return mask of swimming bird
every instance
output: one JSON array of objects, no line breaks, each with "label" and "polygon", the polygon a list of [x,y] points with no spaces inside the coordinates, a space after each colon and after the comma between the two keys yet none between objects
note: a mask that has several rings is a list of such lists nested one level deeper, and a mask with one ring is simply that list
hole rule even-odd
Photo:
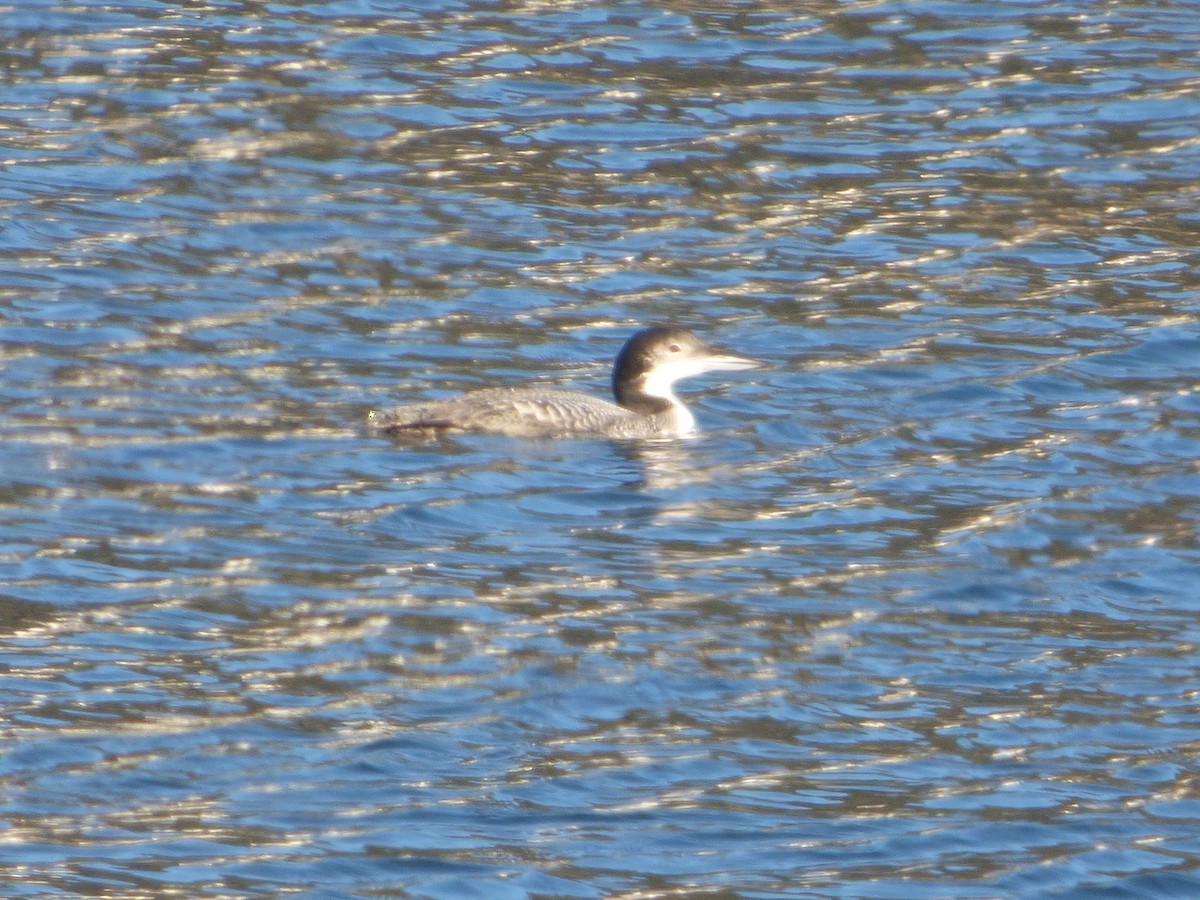
[{"label": "swimming bird", "polygon": [[615,403],[577,392],[533,386],[494,387],[473,391],[454,398],[372,412],[369,420],[376,429],[390,435],[419,432],[479,432],[521,437],[602,437],[622,439],[666,439],[684,436],[697,431],[694,416],[672,391],[675,381],[707,372],[745,370],[761,365],[754,360],[722,353],[706,345],[694,333],[680,327],[658,326],[637,331],[617,354],[612,374],[612,387]]}]

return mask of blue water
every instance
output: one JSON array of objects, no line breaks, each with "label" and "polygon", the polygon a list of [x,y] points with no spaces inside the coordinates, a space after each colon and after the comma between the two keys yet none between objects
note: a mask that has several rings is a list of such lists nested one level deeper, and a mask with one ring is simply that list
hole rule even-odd
[{"label": "blue water", "polygon": [[[815,898],[1192,897],[1200,892],[1198,504],[1200,444],[1200,75],[1200,19],[1190,3],[1027,3],[712,4],[23,3],[0,15],[0,367],[0,883],[4,897]],[[366,430],[367,411],[496,383],[534,381],[605,394],[612,355],[637,326],[670,319],[768,367],[695,379],[684,386],[703,434],[674,443],[528,442],[482,436],[395,444]]]}]

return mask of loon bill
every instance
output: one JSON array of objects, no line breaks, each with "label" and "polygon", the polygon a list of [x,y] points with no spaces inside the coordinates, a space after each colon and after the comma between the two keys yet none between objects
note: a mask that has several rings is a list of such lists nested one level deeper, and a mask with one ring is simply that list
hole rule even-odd
[{"label": "loon bill", "polygon": [[617,355],[612,374],[612,390],[616,403],[572,391],[522,386],[487,388],[449,399],[371,412],[370,425],[385,434],[394,435],[417,432],[478,432],[523,437],[593,437],[659,439],[681,437],[697,431],[694,416],[673,392],[673,384],[681,379],[711,371],[735,371],[759,367],[758,361],[717,352],[686,329],[667,326],[645,328],[632,336]]}]

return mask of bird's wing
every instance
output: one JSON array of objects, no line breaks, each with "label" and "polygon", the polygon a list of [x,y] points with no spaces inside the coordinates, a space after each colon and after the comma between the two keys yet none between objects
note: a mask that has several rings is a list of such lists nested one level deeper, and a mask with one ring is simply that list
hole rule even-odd
[{"label": "bird's wing", "polygon": [[385,432],[446,429],[489,432],[516,435],[547,435],[565,433],[604,433],[614,425],[635,419],[636,415],[610,402],[569,391],[535,388],[493,388],[473,392],[451,399],[395,408],[372,414],[372,424]]}]

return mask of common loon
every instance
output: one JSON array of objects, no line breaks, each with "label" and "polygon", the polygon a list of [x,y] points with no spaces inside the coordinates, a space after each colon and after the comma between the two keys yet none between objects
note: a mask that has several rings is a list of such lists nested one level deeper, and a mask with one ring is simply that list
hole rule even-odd
[{"label": "common loon", "polygon": [[502,387],[481,389],[450,399],[371,412],[370,423],[389,436],[415,432],[461,431],[490,433],[521,437],[603,437],[623,439],[662,439],[684,436],[697,430],[694,417],[671,389],[676,380],[711,371],[734,371],[758,367],[757,361],[720,353],[704,344],[695,334],[679,327],[659,326],[638,331],[624,345],[615,359],[611,387],[617,404],[576,392],[538,387]]}]

